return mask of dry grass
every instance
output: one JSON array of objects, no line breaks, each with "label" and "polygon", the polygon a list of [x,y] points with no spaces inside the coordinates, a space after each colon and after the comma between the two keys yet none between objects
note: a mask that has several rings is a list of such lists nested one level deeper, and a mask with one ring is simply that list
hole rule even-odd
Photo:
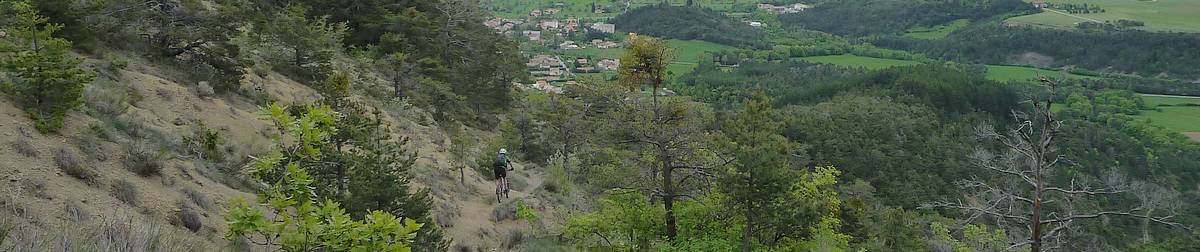
[{"label": "dry grass", "polygon": [[146,142],[139,141],[124,145],[124,155],[123,164],[131,171],[142,176],[149,176],[161,174],[163,167],[162,161],[163,153],[156,150]]},{"label": "dry grass", "polygon": [[11,145],[17,152],[26,157],[37,157],[41,154],[26,138],[19,138],[19,139],[12,141]]},{"label": "dry grass", "polygon": [[133,185],[133,184],[126,180],[122,179],[114,182],[112,186],[112,192],[114,196],[121,201],[133,206],[137,205],[138,194],[137,187]]},{"label": "dry grass", "polygon": [[54,160],[58,167],[65,173],[73,177],[86,181],[90,183],[95,182],[97,174],[92,168],[88,167],[78,155],[68,149],[59,147],[55,152]]},{"label": "dry grass", "polygon": [[86,107],[102,116],[115,116],[124,114],[135,100],[135,96],[133,94],[137,92],[127,85],[123,85],[109,80],[100,80],[87,87],[83,95],[85,101]]},{"label": "dry grass", "polygon": [[213,203],[207,196],[191,187],[185,187],[180,188],[180,192],[193,203],[205,210],[212,210],[213,207]]},{"label": "dry grass", "polygon": [[85,209],[80,201],[72,199],[64,201],[64,211],[67,215],[68,219],[74,222],[81,222],[89,220],[90,215],[86,209]]},{"label": "dry grass", "polygon": [[26,224],[17,225],[0,215],[0,223],[0,251],[22,252],[27,251],[96,251],[129,252],[152,251],[212,251],[208,244],[189,235],[184,231],[176,229],[153,222],[144,222],[137,217],[135,213],[113,213],[110,218],[92,222],[88,221],[67,223],[61,223],[52,227],[44,227]]}]

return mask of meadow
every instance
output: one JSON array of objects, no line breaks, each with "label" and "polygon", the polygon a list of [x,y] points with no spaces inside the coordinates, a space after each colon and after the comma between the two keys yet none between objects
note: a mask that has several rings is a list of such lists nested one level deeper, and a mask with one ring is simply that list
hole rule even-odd
[{"label": "meadow", "polygon": [[[1113,21],[1122,19],[1144,21],[1146,26],[1139,28],[1144,30],[1157,31],[1200,32],[1200,5],[1194,0],[1154,0],[1150,1],[1128,0],[1056,0],[1055,3],[1067,3],[1080,4],[1085,3],[1097,5],[1106,11],[1102,13],[1078,14],[1071,14],[1079,17],[1104,21]],[[1035,25],[1066,28],[1074,28],[1076,24],[1085,20],[1080,18],[1052,12],[1046,11],[1041,13],[1011,18],[1009,22]]]},{"label": "meadow", "polygon": [[[831,64],[840,66],[859,67],[870,69],[879,69],[897,66],[917,65],[922,63],[914,61],[877,58],[845,54],[847,55],[840,55],[804,57],[802,59],[810,62]],[[1055,77],[1062,74],[1056,71],[1028,67],[988,65],[987,78],[998,81],[1019,81],[1032,80],[1036,79],[1039,74],[1049,76]],[[1097,78],[1095,77],[1073,74],[1067,74],[1066,78]]]},{"label": "meadow", "polygon": [[1150,106],[1156,109],[1143,111],[1138,117],[1150,120],[1154,124],[1159,125],[1178,132],[1200,132],[1200,97],[1161,96],[1153,95],[1143,95],[1143,100]]},{"label": "meadow", "polygon": [[959,19],[945,25],[941,25],[933,27],[924,27],[914,28],[907,31],[903,36],[914,38],[932,40],[942,39],[949,35],[952,32],[966,27],[970,24],[970,20],[964,19]]},{"label": "meadow", "polygon": [[[708,59],[708,53],[734,49],[734,47],[704,41],[692,40],[678,40],[672,39],[667,41],[667,45],[673,49],[673,59],[671,63],[668,67],[668,71],[673,74],[679,75],[691,71],[701,60]],[[561,54],[572,57],[587,56],[597,59],[611,59],[620,58],[624,52],[624,48],[611,48],[607,49],[589,48],[575,50],[560,50]]]}]

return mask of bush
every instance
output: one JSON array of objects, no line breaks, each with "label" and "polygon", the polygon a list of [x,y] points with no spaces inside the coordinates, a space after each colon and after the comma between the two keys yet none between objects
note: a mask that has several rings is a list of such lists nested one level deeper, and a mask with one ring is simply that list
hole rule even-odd
[{"label": "bush", "polygon": [[64,148],[60,148],[55,151],[55,162],[60,169],[65,173],[73,177],[93,183],[97,175],[97,173],[89,167],[85,165],[81,158],[73,152]]},{"label": "bush", "polygon": [[179,191],[185,196],[198,206],[205,210],[211,210],[213,205],[212,201],[204,194],[190,187],[184,187]]},{"label": "bush", "polygon": [[98,161],[106,161],[108,158],[108,154],[104,151],[103,144],[103,140],[99,137],[93,134],[89,134],[86,132],[80,135],[76,140],[77,147],[87,156]]},{"label": "bush", "polygon": [[196,232],[200,230],[203,224],[202,219],[198,213],[192,208],[185,205],[180,207],[180,211],[176,212],[176,217],[181,225],[193,232]]},{"label": "bush", "polygon": [[11,142],[11,146],[20,154],[27,157],[36,157],[40,155],[40,153],[27,139],[23,138],[18,139]]},{"label": "bush", "polygon": [[84,209],[82,204],[79,200],[69,199],[64,202],[64,210],[70,220],[74,222],[79,222],[86,221],[90,216],[86,209]]},{"label": "bush", "polygon": [[138,194],[136,186],[126,180],[122,179],[115,182],[112,186],[112,191],[114,196],[121,201],[126,203],[130,205],[136,205],[137,203]]},{"label": "bush", "polygon": [[215,92],[214,88],[206,81],[202,81],[198,83],[197,88],[197,95],[202,98],[207,98],[212,96],[216,93]]},{"label": "bush", "polygon": [[163,166],[161,161],[163,154],[148,144],[143,142],[126,144],[125,149],[124,165],[131,171],[141,176],[150,176],[160,174]]},{"label": "bush", "polygon": [[108,116],[116,116],[125,113],[133,101],[133,97],[130,93],[134,91],[130,88],[111,81],[99,81],[94,84],[87,87],[83,94],[86,107],[101,115]]}]

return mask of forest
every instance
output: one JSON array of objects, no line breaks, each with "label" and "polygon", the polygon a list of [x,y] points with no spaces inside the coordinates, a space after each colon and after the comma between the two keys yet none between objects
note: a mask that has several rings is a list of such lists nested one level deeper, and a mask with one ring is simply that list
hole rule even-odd
[{"label": "forest", "polygon": [[701,40],[738,47],[750,49],[769,49],[771,45],[765,39],[766,33],[744,23],[728,18],[723,14],[710,9],[687,6],[676,6],[661,4],[638,8],[622,14],[612,20],[618,29],[631,32],[659,37],[686,40]]},{"label": "forest", "polygon": [[926,27],[944,24],[960,19],[981,19],[1005,13],[1027,11],[1031,9],[1029,5],[1019,0],[996,0],[992,1],[970,0],[933,1],[871,0],[852,0],[850,1],[826,1],[817,5],[810,11],[781,15],[779,19],[784,24],[846,36],[858,36],[899,33],[914,27]]},{"label": "forest", "polygon": [[[1004,27],[990,23],[982,25],[975,25],[951,34],[944,40],[924,41],[896,36],[885,36],[874,39],[870,42],[880,47],[919,52],[928,56],[957,62],[998,64],[1020,62],[1013,56],[1025,53],[1034,53],[1046,56],[1051,60],[1045,66],[1061,67],[1070,65],[1088,69],[1110,72],[1139,74],[1145,76],[1166,76],[1178,79],[1192,79],[1200,75],[1194,65],[1200,64],[1200,59],[1188,55],[1200,55],[1200,35],[1192,33],[1171,33],[1130,30],[1092,30],[1082,31],[1032,28],[1028,27]],[[1083,44],[1076,41],[1088,41]]]}]

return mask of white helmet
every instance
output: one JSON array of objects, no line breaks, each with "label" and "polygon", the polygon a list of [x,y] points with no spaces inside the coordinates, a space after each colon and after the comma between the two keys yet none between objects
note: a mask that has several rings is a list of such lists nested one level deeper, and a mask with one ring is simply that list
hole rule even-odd
[{"label": "white helmet", "polygon": [[499,151],[499,154],[506,154],[507,152],[507,150],[503,148],[502,147]]}]

